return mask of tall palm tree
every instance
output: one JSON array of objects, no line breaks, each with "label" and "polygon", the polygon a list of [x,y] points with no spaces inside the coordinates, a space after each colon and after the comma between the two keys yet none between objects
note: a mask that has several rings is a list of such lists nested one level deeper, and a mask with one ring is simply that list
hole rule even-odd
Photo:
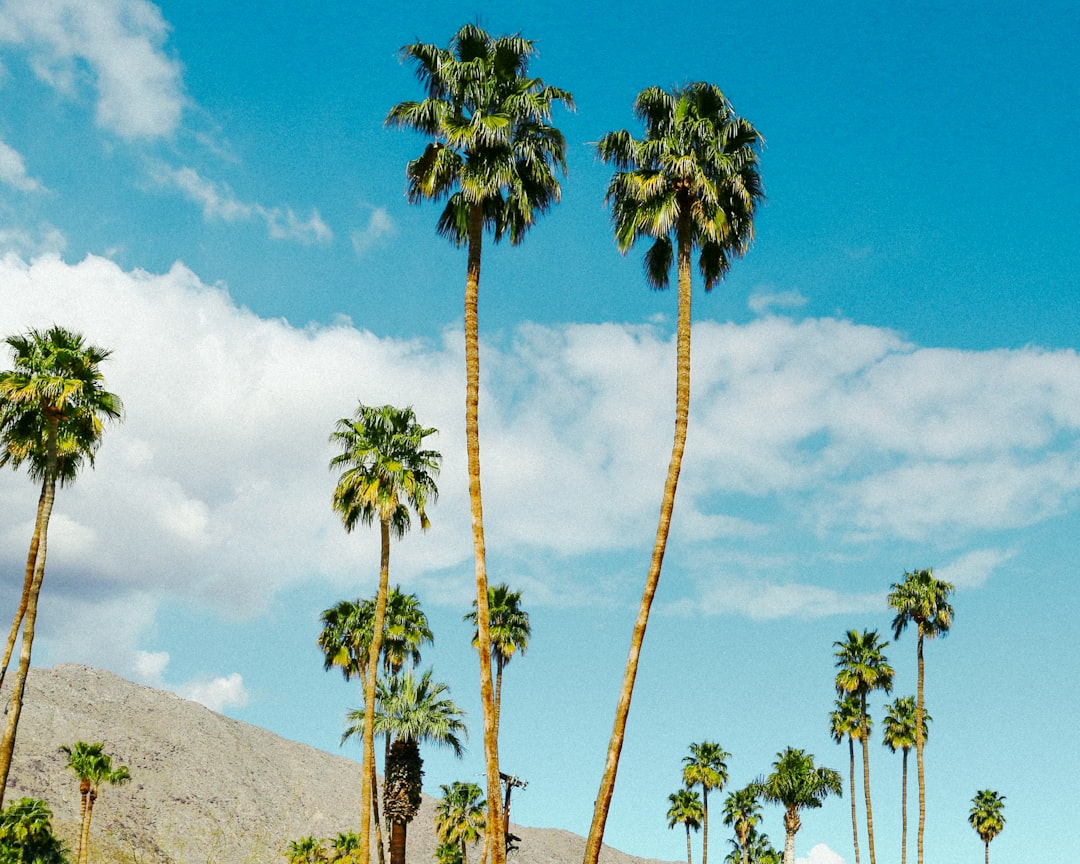
[{"label": "tall palm tree", "polygon": [[686,830],[687,864],[692,864],[691,835],[691,830],[700,830],[703,817],[702,801],[697,791],[687,788],[683,788],[669,795],[669,807],[667,814],[669,828],[673,828],[678,824],[684,825]]},{"label": "tall palm tree", "polygon": [[[459,758],[463,752],[463,741],[467,733],[461,711],[448,696],[448,685],[432,681],[432,671],[428,670],[418,677],[408,670],[399,675],[379,681],[378,707],[371,720],[375,733],[394,735],[390,760],[386,767],[384,783],[384,814],[391,827],[390,846],[390,864],[404,864],[408,825],[419,811],[421,795],[422,761],[419,748],[421,744],[428,743],[449,747]],[[357,709],[347,715],[348,724],[342,741],[361,733],[365,738],[369,726],[366,711]]]},{"label": "tall palm tree", "polygon": [[13,369],[0,373],[0,467],[10,464],[15,470],[25,463],[32,479],[42,483],[21,601],[14,618],[0,675],[5,672],[19,627],[24,631],[16,677],[11,693],[3,736],[0,740],[0,808],[6,790],[30,662],[40,592],[45,570],[48,528],[57,486],[72,483],[84,462],[93,465],[104,430],[104,421],[120,419],[123,407],[118,396],[104,389],[100,366],[110,355],[110,351],[86,343],[82,335],[56,326],[44,331],[33,329],[22,335],[8,336],[5,341],[13,356]]},{"label": "tall palm tree", "polygon": [[441,785],[442,797],[436,805],[436,834],[440,844],[456,844],[460,850],[460,862],[467,864],[467,848],[469,844],[475,843],[484,835],[485,829],[484,809],[486,805],[481,788],[478,784],[456,781],[448,785]]},{"label": "tall palm tree", "polygon": [[617,168],[607,190],[618,248],[625,254],[639,238],[649,238],[653,244],[645,256],[646,280],[655,288],[667,288],[672,261],[677,268],[676,383],[675,430],[655,541],[638,615],[634,624],[624,676],[585,853],[585,864],[597,864],[607,816],[611,803],[641,649],[662,566],[686,438],[690,397],[691,263],[695,248],[707,292],[726,274],[733,259],[745,254],[753,238],[753,216],[763,192],[757,164],[762,138],[749,122],[737,116],[719,87],[705,83],[695,83],[671,92],[655,87],[644,90],[636,98],[633,110],[646,129],[640,141],[625,130],[608,133],[597,144],[598,157]]},{"label": "tall palm tree", "polygon": [[917,665],[916,748],[919,807],[919,817],[917,837],[917,863],[923,864],[925,813],[924,734],[924,719],[926,715],[924,693],[924,640],[946,635],[951,628],[954,611],[948,599],[954,589],[953,585],[936,578],[930,568],[905,573],[903,582],[892,584],[888,602],[895,614],[892,624],[894,635],[897,640],[909,624],[915,624],[917,632]]},{"label": "tall palm tree", "polygon": [[794,838],[801,826],[800,810],[821,807],[824,799],[831,794],[842,795],[842,781],[839,773],[831,769],[815,766],[812,755],[800,749],[789,747],[777,754],[772,773],[759,782],[759,787],[764,800],[779,804],[785,808],[784,822],[786,834],[784,857],[784,864],[794,864]]},{"label": "tall palm tree", "polygon": [[855,767],[854,740],[861,738],[863,730],[863,718],[859,701],[855,696],[849,694],[837,698],[834,709],[830,714],[830,732],[834,741],[839,745],[847,738],[849,753],[849,784],[854,850],[856,864],[860,863],[860,851],[858,833],[857,800],[855,790]]},{"label": "tall palm tree", "polygon": [[468,248],[464,305],[466,373],[466,436],[478,614],[480,683],[483,710],[489,835],[493,843],[494,864],[505,864],[496,722],[490,659],[489,610],[481,492],[478,420],[480,362],[479,353],[478,300],[484,231],[489,230],[497,243],[505,236],[516,246],[538,218],[560,199],[556,169],[565,172],[565,139],[550,122],[554,102],[573,108],[572,94],[529,76],[529,64],[537,52],[533,42],[520,36],[494,37],[472,24],[460,28],[446,49],[430,43],[405,45],[400,54],[413,65],[426,98],[394,105],[386,119],[387,125],[418,131],[430,140],[422,154],[406,168],[409,203],[446,199],[436,230],[457,246]]},{"label": "tall palm tree", "polygon": [[728,773],[726,761],[731,755],[713,741],[704,741],[699,743],[692,743],[689,748],[691,753],[683,758],[683,780],[688,789],[700,785],[702,794],[703,828],[703,864],[708,863],[709,822],[708,805],[708,794],[711,789],[721,790],[728,780]]},{"label": "tall palm tree", "polygon": [[11,864],[67,864],[68,853],[64,843],[54,835],[52,825],[52,813],[46,801],[24,797],[10,804],[0,815],[0,859]]},{"label": "tall palm tree", "polygon": [[989,850],[991,841],[1003,830],[1006,821],[1003,812],[1005,797],[995,791],[987,789],[978,791],[973,798],[968,820],[983,841],[985,849],[985,864],[989,864]]},{"label": "tall palm tree", "polygon": [[364,729],[361,792],[361,861],[368,861],[374,766],[373,722],[376,682],[387,603],[390,543],[391,535],[402,538],[411,525],[410,511],[415,511],[423,531],[430,525],[425,506],[437,498],[436,482],[442,456],[438,452],[424,448],[424,440],[437,430],[419,425],[411,407],[402,409],[389,405],[374,407],[359,404],[353,416],[337,421],[331,439],[342,451],[330,461],[331,470],[341,471],[332,499],[333,509],[340,515],[347,531],[352,531],[357,524],[379,524],[381,540],[380,573],[366,672],[364,705],[367,719]]},{"label": "tall palm tree", "polygon": [[860,632],[848,630],[845,641],[834,642],[837,672],[836,677],[837,693],[854,695],[858,699],[859,707],[860,738],[863,758],[863,783],[867,822],[867,838],[870,862],[876,864],[870,782],[869,747],[869,716],[867,702],[869,693],[879,689],[890,694],[895,671],[887,662],[883,649],[890,643],[881,641],[877,630]]},{"label": "tall palm tree", "polygon": [[104,751],[104,745],[99,742],[90,744],[78,740],[71,747],[63,746],[59,749],[68,756],[68,768],[79,778],[81,799],[80,812],[80,830],[76,856],[78,864],[86,864],[88,857],[89,834],[93,811],[102,784],[119,785],[131,780],[129,769],[125,766],[114,767],[112,757]]},{"label": "tall palm tree", "polygon": [[748,844],[749,838],[755,831],[757,823],[761,817],[760,792],[756,784],[752,783],[745,787],[729,792],[725,800],[723,822],[735,831],[735,842],[740,854],[741,864],[750,864],[750,850]]},{"label": "tall palm tree", "polygon": [[[531,635],[529,615],[521,606],[522,591],[512,591],[505,582],[488,587],[489,637],[492,658],[495,662],[495,675],[494,698],[496,734],[501,716],[501,695],[503,672],[516,653],[525,655]],[[479,635],[477,605],[474,599],[472,611],[466,614],[463,619],[477,627],[472,640],[473,646],[479,648]]]},{"label": "tall palm tree", "polygon": [[[883,728],[884,745],[894,752],[898,749],[902,750],[902,845],[901,864],[906,864],[907,832],[907,801],[908,755],[911,748],[915,746],[917,715],[915,696],[898,697],[888,706]],[[922,726],[922,737],[925,742],[928,732],[928,723],[932,721],[932,717],[924,711]]]}]

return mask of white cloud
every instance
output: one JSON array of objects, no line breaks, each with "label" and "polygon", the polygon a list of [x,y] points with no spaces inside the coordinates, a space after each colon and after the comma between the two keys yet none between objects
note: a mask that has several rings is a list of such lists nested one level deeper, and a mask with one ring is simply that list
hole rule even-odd
[{"label": "white cloud", "polygon": [[40,181],[28,175],[22,155],[4,142],[0,140],[0,181],[20,191],[27,192],[34,192],[39,191],[43,188]]},{"label": "white cloud", "polygon": [[96,89],[96,115],[98,124],[128,140],[167,137],[177,128],[184,105],[180,64],[163,50],[170,30],[157,6],[143,0],[8,0],[0,10],[0,41],[25,45],[30,54],[32,68],[40,79],[67,96],[76,97],[79,82],[87,71]]},{"label": "white cloud", "polygon": [[934,570],[938,578],[951,583],[958,588],[980,588],[990,577],[996,569],[1010,560],[1015,554],[1014,550],[986,549],[974,549],[965,553],[958,558]]},{"label": "white cloud", "polygon": [[249,696],[244,684],[242,676],[238,673],[233,673],[227,676],[203,681],[194,681],[180,686],[175,690],[179,695],[200,703],[214,711],[221,712],[230,708],[242,708],[248,704]]},{"label": "white cloud", "polygon": [[396,227],[388,212],[382,207],[373,209],[366,225],[363,229],[357,229],[352,232],[351,239],[354,251],[358,256],[362,256],[382,239],[396,235]]},{"label": "white cloud", "polygon": [[803,307],[809,301],[796,289],[778,292],[763,288],[754,291],[748,301],[748,306],[755,314],[762,315],[770,313],[773,309],[791,309]]},{"label": "white cloud", "polygon": [[824,844],[818,844],[813,847],[805,858],[799,857],[795,859],[796,864],[844,864],[845,858],[834,851]]}]

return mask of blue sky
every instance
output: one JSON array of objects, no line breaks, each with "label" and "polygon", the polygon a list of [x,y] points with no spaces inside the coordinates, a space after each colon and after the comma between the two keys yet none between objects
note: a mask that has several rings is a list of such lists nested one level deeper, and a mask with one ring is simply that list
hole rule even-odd
[{"label": "blue sky", "polygon": [[[1080,10],[1067,3],[901,4],[886,15],[863,3],[624,5],[420,3],[372,8],[338,2],[238,4],[128,0],[0,2],[0,334],[59,322],[114,350],[105,373],[128,407],[125,425],[109,432],[95,471],[61,494],[53,520],[36,662],[83,662],[198,699],[225,713],[334,752],[356,688],[324,672],[314,643],[321,609],[375,589],[377,533],[346,534],[330,511],[329,430],[361,402],[412,404],[446,456],[431,531],[394,546],[391,577],[422,598],[437,638],[424,657],[474,719],[474,743],[464,760],[428,753],[427,786],[482,776],[475,661],[461,616],[469,608],[472,570],[464,460],[461,307],[465,257],[434,234],[436,209],[406,204],[403,168],[424,142],[381,125],[390,105],[419,93],[396,49],[415,39],[443,43],[466,21],[537,40],[536,74],[574,93],[578,111],[555,115],[570,145],[562,201],[518,248],[486,246],[481,292],[484,385],[481,424],[490,574],[523,590],[535,638],[506,672],[503,765],[530,782],[514,803],[514,820],[586,832],[656,518],[672,427],[674,296],[646,288],[637,254],[617,254],[602,199],[608,176],[588,143],[632,123],[631,102],[642,87],[711,80],[766,137],[761,166],[767,193],[754,247],[713,294],[696,293],[692,425],[667,562],[648,636],[607,841],[632,854],[680,860],[685,840],[663,818],[688,743],[709,737],[729,749],[732,783],[752,780],[789,744],[846,773],[846,751],[829,740],[834,643],[850,628],[890,629],[884,594],[905,570],[930,566],[957,585],[954,633],[928,647],[928,854],[941,860],[980,854],[965,817],[972,794],[988,786],[1006,794],[1008,827],[992,846],[996,862],[1080,857],[1075,834],[1062,830],[1080,761],[1070,745],[1080,702],[1075,686],[1080,519],[1080,384],[1077,220],[1080,130]],[[6,606],[13,608],[37,497],[24,475],[0,474],[0,573]],[[807,815],[796,854],[812,864],[853,861],[846,800]],[[899,842],[900,760],[878,745],[872,757],[877,851],[891,859]],[[898,695],[914,691],[915,642],[909,634],[888,648]],[[781,812],[770,808],[764,829],[781,844]],[[714,824],[714,855],[727,833]]]}]

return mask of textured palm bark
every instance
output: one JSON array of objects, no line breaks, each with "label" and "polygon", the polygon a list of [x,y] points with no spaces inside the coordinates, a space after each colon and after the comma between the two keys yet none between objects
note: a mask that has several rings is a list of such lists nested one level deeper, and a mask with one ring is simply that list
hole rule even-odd
[{"label": "textured palm bark", "polygon": [[678,309],[676,333],[677,357],[675,429],[671,456],[661,505],[659,522],[644,591],[635,623],[604,769],[584,854],[584,864],[598,864],[607,817],[610,809],[640,655],[652,603],[658,584],[667,541],[686,439],[690,394],[691,278],[690,242],[685,229],[680,229],[678,241]]},{"label": "textured palm bark", "polygon": [[902,839],[901,864],[906,864],[907,828],[907,799],[908,777],[908,762],[909,748],[905,747],[902,752]]},{"label": "textured palm bark", "polygon": [[855,771],[854,740],[851,735],[848,736],[849,748],[849,781],[853,835],[855,860],[855,864],[860,864],[860,853],[858,837],[858,829],[857,804],[855,786]]},{"label": "textured palm bark", "polygon": [[869,731],[866,721],[866,699],[864,694],[862,698],[862,721],[861,738],[863,762],[863,783],[867,820],[868,847],[870,864],[876,864],[875,854],[870,782],[869,754],[868,745]]},{"label": "textured palm bark", "polygon": [[785,841],[784,864],[794,864],[794,845],[795,835],[801,827],[801,821],[797,809],[792,808],[785,811],[784,821],[786,836]]},{"label": "textured palm bark", "polygon": [[924,640],[922,631],[921,622],[917,622],[919,628],[917,644],[917,704],[915,738],[916,742],[919,816],[917,835],[917,864],[923,864],[924,845],[925,805],[925,788],[923,750],[924,746],[923,727],[925,714],[924,701],[924,658],[923,654]]},{"label": "textured palm bark", "polygon": [[[10,661],[25,614],[33,581],[39,538],[36,530],[30,546],[25,570],[24,583],[19,606],[14,617],[7,641],[3,658],[0,662],[0,688],[2,688]],[[39,499],[37,515],[35,525],[39,523],[44,504],[46,483],[43,481]]]},{"label": "textured palm bark", "polygon": [[501,807],[497,730],[491,664],[490,617],[481,493],[478,418],[480,365],[478,334],[478,302],[483,230],[483,212],[478,204],[470,209],[468,229],[468,258],[464,310],[466,369],[466,428],[470,505],[474,549],[480,686],[484,727],[484,744],[488,809],[486,845],[490,847],[491,864],[505,864],[506,854]]},{"label": "textured palm bark", "polygon": [[78,864],[87,864],[88,856],[88,852],[89,834],[93,808],[96,800],[97,795],[96,791],[92,789],[87,798],[87,804],[83,820],[82,819],[79,847]]}]

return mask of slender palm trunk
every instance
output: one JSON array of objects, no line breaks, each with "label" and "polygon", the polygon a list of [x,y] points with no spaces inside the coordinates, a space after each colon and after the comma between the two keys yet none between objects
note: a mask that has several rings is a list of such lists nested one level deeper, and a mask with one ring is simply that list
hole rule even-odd
[{"label": "slender palm trunk", "polygon": [[989,856],[990,841],[984,841],[985,849],[985,864],[989,864],[990,859]]},{"label": "slender palm trunk", "polygon": [[468,256],[464,311],[466,369],[466,428],[470,502],[474,548],[480,688],[484,723],[484,744],[488,809],[487,823],[489,827],[487,839],[493,864],[505,864],[506,855],[501,806],[497,729],[491,666],[490,616],[482,510],[478,418],[480,367],[478,329],[478,300],[483,234],[483,213],[480,205],[474,205],[469,213],[468,236]]},{"label": "slender palm trunk", "polygon": [[689,824],[686,824],[686,835],[687,857],[687,864],[692,864],[692,859],[691,836],[690,828]]},{"label": "slender palm trunk", "polygon": [[0,744],[0,808],[2,808],[9,776],[30,661],[35,630],[38,602],[45,569],[48,525],[55,498],[55,457],[51,457],[47,468],[34,536],[31,542],[31,548],[36,550],[33,575],[23,622],[23,635],[18,666],[7,712],[7,720]]},{"label": "slender palm trunk", "polygon": [[[385,864],[385,857],[383,837],[380,818],[378,788],[376,772],[376,767],[372,759],[371,772],[371,786],[372,818],[374,826],[374,831],[378,864]],[[384,760],[384,773],[386,764]],[[389,734],[385,737],[389,740]]]},{"label": "slender palm trunk", "polygon": [[741,830],[737,828],[737,833],[741,856],[741,860],[742,864],[749,864],[749,852],[747,845],[749,832],[748,827]]},{"label": "slender palm trunk", "polygon": [[686,438],[690,393],[691,302],[690,244],[685,229],[680,229],[678,241],[678,309],[676,335],[677,349],[676,411],[674,438],[651,561],[637,618],[635,622],[603,775],[597,797],[584,857],[584,864],[598,864],[607,816],[610,808],[641,649],[653,600],[659,581],[669,530]]},{"label": "slender palm trunk", "polygon": [[703,853],[702,860],[703,864],[707,864],[708,844],[708,832],[709,828],[708,813],[708,789],[704,784],[702,785],[703,799]]},{"label": "slender palm trunk", "polygon": [[501,692],[503,675],[504,663],[501,659],[496,658],[496,669],[494,697],[495,730],[496,738],[498,737],[501,714]]},{"label": "slender palm trunk", "polygon": [[848,736],[849,746],[849,781],[853,837],[855,860],[855,864],[860,864],[860,852],[858,836],[858,829],[857,806],[855,786],[855,769],[854,738],[850,735]]},{"label": "slender palm trunk", "polygon": [[[18,633],[24,618],[28,602],[35,569],[39,538],[39,534],[35,531],[29,550],[25,572],[23,588],[19,606],[14,617],[8,637],[2,661],[0,661],[0,688],[2,688],[11,657],[17,640]],[[44,480],[39,497],[36,525],[40,521],[45,499],[46,485]]]},{"label": "slender palm trunk", "polygon": [[88,844],[92,812],[97,795],[97,791],[92,789],[88,797],[86,810],[81,827],[81,831],[79,845],[79,851],[78,864],[86,864],[88,857]]},{"label": "slender palm trunk", "polygon": [[861,740],[863,761],[863,782],[867,819],[868,845],[870,864],[876,864],[874,841],[872,808],[871,801],[869,755],[868,743],[869,731],[866,721],[866,699],[864,693],[862,700]]},{"label": "slender palm trunk", "polygon": [[907,824],[907,798],[908,776],[908,762],[909,748],[905,747],[902,752],[902,845],[901,864],[906,864]]},{"label": "slender palm trunk", "polygon": [[88,798],[90,790],[90,782],[87,780],[80,780],[80,798],[79,833],[77,839],[76,858],[76,862],[81,861],[82,841],[82,827],[85,823]]},{"label": "slender palm trunk", "polygon": [[924,680],[923,635],[920,628],[917,644],[917,699],[915,736],[916,744],[918,788],[919,818],[917,834],[917,864],[923,864],[924,846],[925,802],[925,788],[923,750],[924,744],[923,732],[924,706]]},{"label": "slender palm trunk", "polygon": [[387,600],[390,547],[390,528],[388,519],[380,519],[381,542],[381,555],[379,585],[377,595],[372,638],[369,650],[365,683],[361,801],[360,862],[369,862],[370,858],[372,800],[374,796],[373,781],[375,760],[374,745],[374,725],[376,686]]}]

